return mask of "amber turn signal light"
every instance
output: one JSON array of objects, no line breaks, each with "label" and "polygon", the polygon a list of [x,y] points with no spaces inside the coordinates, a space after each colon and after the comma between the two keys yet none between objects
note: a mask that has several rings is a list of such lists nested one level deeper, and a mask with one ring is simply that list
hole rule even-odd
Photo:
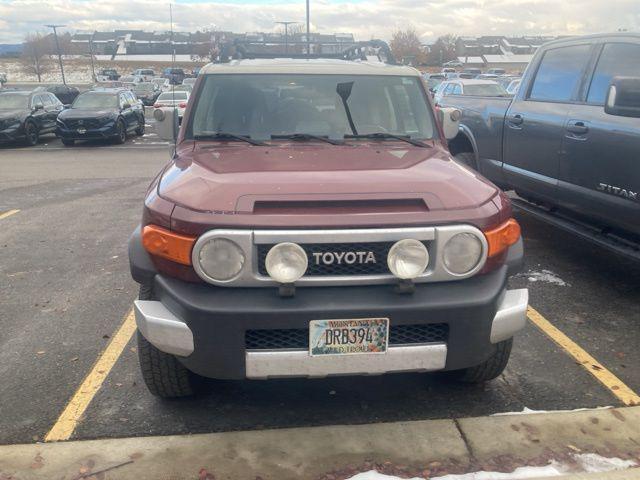
[{"label": "amber turn signal light", "polygon": [[484,233],[488,243],[488,257],[494,256],[502,252],[507,248],[516,243],[520,237],[521,233],[521,227],[515,219],[511,218],[493,230],[484,231]]},{"label": "amber turn signal light", "polygon": [[175,233],[163,228],[153,225],[148,225],[143,228],[142,235],[142,244],[146,251],[152,255],[160,257],[185,265],[191,265],[191,254],[194,243],[195,244],[196,238]]}]

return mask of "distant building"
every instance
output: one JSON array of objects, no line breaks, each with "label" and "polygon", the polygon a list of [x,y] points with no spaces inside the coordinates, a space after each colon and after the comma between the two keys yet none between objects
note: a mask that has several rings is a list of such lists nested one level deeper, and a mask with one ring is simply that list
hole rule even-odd
[{"label": "distant building", "polygon": [[541,36],[509,37],[505,36],[481,36],[479,37],[459,37],[456,42],[456,54],[459,61],[470,66],[500,67],[509,70],[523,70],[531,60],[536,50],[545,43],[554,40],[559,37]]},{"label": "distant building", "polygon": [[[306,51],[307,40],[306,33],[296,33],[286,36],[281,33],[239,33],[217,31],[207,32],[148,32],[137,30],[118,30],[111,32],[76,33],[71,39],[72,53],[79,54],[109,55],[114,59],[127,56],[178,55],[208,57],[216,52],[222,44],[237,41],[250,44],[252,53],[285,53],[302,53]],[[353,35],[349,33],[326,34],[312,33],[309,39],[312,53],[339,53],[355,43]]]}]

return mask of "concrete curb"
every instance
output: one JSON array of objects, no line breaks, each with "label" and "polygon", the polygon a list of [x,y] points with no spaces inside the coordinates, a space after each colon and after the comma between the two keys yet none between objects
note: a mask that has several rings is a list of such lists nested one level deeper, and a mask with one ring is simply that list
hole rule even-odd
[{"label": "concrete curb", "polygon": [[[436,420],[350,426],[337,426],[157,437],[146,437],[37,444],[0,446],[0,479],[24,480],[37,479],[145,479],[261,479],[265,480],[336,479],[346,478],[360,471],[377,468],[383,472],[400,476],[432,476],[481,470],[510,472],[523,465],[546,465],[553,459],[569,464],[574,453],[596,453],[606,457],[616,457],[640,462],[640,407],[552,413],[512,415],[452,420]],[[599,473],[595,478],[627,479],[640,477],[640,470],[631,469],[623,472]],[[577,475],[574,480],[594,480],[590,475]]]}]

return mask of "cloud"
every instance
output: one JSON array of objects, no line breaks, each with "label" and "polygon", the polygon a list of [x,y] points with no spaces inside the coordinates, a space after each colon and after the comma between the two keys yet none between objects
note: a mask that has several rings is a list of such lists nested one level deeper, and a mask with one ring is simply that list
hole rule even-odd
[{"label": "cloud", "polygon": [[[311,17],[314,30],[330,33],[339,32],[353,32],[359,40],[374,38],[389,39],[394,30],[412,27],[422,34],[424,40],[429,41],[442,34],[475,35],[490,33],[512,35],[559,34],[577,34],[613,31],[623,28],[630,30],[640,30],[640,11],[637,0],[564,0],[461,0],[311,0]],[[104,2],[85,0],[1,0],[0,5],[0,43],[19,43],[27,33],[46,30],[43,25],[54,22],[65,24],[70,31],[128,29],[169,30],[168,5],[154,0],[111,0]],[[178,31],[193,31],[205,28],[215,28],[234,32],[257,31],[273,31],[277,20],[305,21],[305,3],[301,1],[229,0],[225,2],[200,2],[196,0],[179,0],[174,6],[174,29]]]}]

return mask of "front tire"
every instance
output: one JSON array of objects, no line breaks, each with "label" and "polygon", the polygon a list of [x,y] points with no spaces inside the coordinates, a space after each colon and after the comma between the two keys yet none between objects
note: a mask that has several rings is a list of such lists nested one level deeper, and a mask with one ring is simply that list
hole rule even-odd
[{"label": "front tire", "polygon": [[27,146],[34,146],[38,144],[39,140],[39,134],[37,126],[31,121],[28,121],[25,125],[25,142]]},{"label": "front tire", "polygon": [[136,135],[141,136],[143,136],[145,132],[145,119],[143,118],[139,124],[138,128],[135,131]]},{"label": "front tire", "polygon": [[497,378],[504,370],[508,363],[513,343],[513,338],[497,343],[496,346],[496,351],[489,359],[479,365],[455,371],[449,372],[455,380],[466,383],[483,383]]},{"label": "front tire", "polygon": [[[143,379],[150,393],[161,398],[169,399],[190,396],[195,393],[195,375],[184,367],[174,356],[161,351],[151,344],[138,330],[137,332],[138,355]],[[151,286],[141,284],[139,298],[141,300],[150,300],[154,298]]]},{"label": "front tire", "polygon": [[122,144],[126,142],[126,128],[123,121],[119,119],[116,125],[116,131],[117,131],[115,139],[115,143],[118,144]]}]

